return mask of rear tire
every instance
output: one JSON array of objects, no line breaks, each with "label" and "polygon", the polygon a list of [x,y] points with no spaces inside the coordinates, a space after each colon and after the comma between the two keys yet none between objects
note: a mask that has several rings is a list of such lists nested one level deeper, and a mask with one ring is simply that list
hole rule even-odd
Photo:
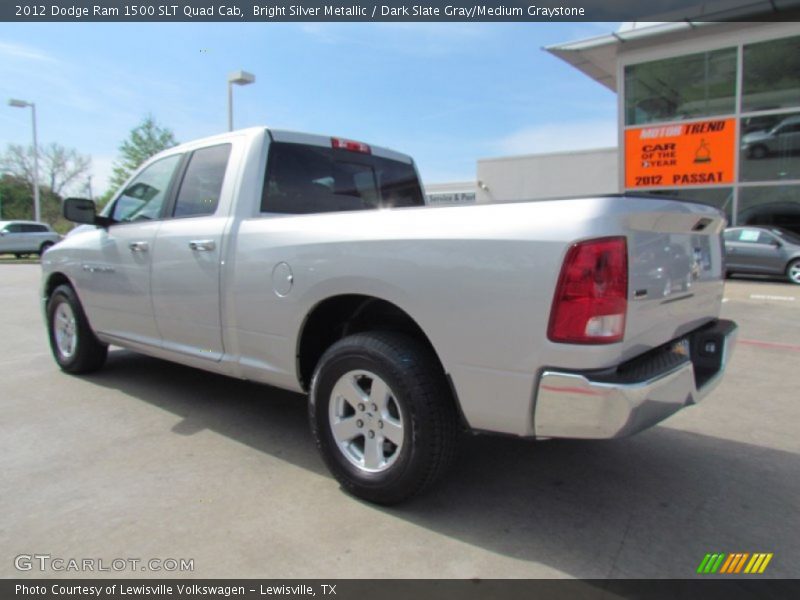
[{"label": "rear tire", "polygon": [[436,356],[432,351],[412,338],[391,332],[372,332],[349,336],[333,344],[320,359],[313,376],[309,401],[309,412],[311,427],[317,446],[327,466],[346,491],[367,501],[387,505],[399,503],[423,491],[442,477],[456,454],[459,424],[455,404]]},{"label": "rear tire", "polygon": [[800,284],[800,259],[795,259],[789,263],[786,270],[786,274],[788,278],[791,282],[796,284]]},{"label": "rear tire", "polygon": [[69,285],[60,285],[54,291],[48,300],[46,312],[50,345],[54,358],[62,370],[74,374],[88,373],[102,368],[107,356],[108,346],[99,341],[90,327],[77,295]]}]

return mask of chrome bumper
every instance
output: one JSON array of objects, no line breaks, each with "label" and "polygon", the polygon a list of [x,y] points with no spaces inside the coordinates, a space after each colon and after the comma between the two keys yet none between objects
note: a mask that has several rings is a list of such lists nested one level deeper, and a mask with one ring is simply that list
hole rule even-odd
[{"label": "chrome bumper", "polygon": [[538,385],[534,417],[535,437],[597,439],[617,438],[630,435],[652,426],[668,417],[680,409],[698,402],[717,386],[720,380],[735,344],[738,327],[731,321],[720,320],[691,333],[672,344],[632,361],[637,364],[603,372],[567,372],[547,369],[541,375]]}]

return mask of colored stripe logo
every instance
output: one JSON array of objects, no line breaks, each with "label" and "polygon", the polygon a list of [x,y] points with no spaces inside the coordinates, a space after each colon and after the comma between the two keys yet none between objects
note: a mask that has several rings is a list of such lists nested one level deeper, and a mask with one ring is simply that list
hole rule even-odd
[{"label": "colored stripe logo", "polygon": [[773,556],[773,553],[707,553],[696,570],[697,574],[762,574],[766,569]]}]

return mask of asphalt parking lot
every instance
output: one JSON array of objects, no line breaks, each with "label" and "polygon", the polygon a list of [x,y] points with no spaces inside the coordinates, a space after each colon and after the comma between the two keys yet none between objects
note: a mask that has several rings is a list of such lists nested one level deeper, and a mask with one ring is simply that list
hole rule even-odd
[{"label": "asphalt parking lot", "polygon": [[401,508],[382,509],[345,496],[318,457],[307,428],[304,398],[281,391],[213,375],[119,350],[111,351],[106,369],[88,378],[62,375],[50,356],[37,298],[39,266],[0,264],[0,301],[3,307],[0,344],[0,470],[3,482],[0,497],[0,577],[92,576],[92,573],[17,571],[14,558],[22,554],[81,559],[193,559],[193,572],[121,572],[126,576],[383,578],[388,577],[518,578],[691,577],[707,552],[771,552],[775,555],[762,577],[800,577],[800,318],[800,287],[777,281],[729,280],[722,314],[740,323],[740,341],[722,385],[702,403],[633,438],[608,442],[555,441],[532,443],[510,438],[485,436],[466,438],[458,462],[444,484]]}]

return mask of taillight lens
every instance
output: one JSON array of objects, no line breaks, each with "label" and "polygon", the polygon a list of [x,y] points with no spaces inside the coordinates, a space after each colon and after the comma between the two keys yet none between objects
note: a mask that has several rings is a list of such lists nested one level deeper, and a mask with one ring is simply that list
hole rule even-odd
[{"label": "taillight lens", "polygon": [[333,148],[342,149],[349,151],[367,154],[371,154],[371,148],[366,144],[361,142],[339,138],[331,138],[331,144]]},{"label": "taillight lens", "polygon": [[555,342],[586,344],[601,344],[618,342],[623,340],[627,307],[628,272],[626,239],[622,237],[611,237],[591,240],[575,244],[569,249],[562,268],[554,298],[548,330],[548,338]]}]

